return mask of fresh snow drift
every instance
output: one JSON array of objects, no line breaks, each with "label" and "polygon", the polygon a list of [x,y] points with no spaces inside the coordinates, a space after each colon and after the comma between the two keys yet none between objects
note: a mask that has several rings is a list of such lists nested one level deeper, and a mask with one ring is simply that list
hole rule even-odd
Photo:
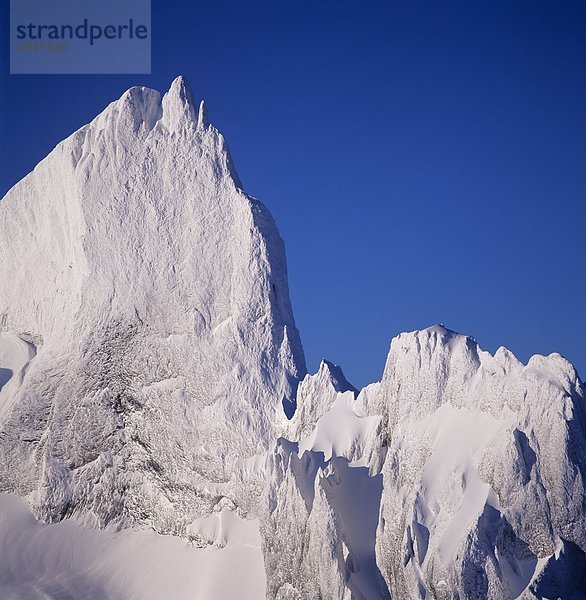
[{"label": "fresh snow drift", "polygon": [[358,392],[346,379],[340,367],[323,360],[317,375],[306,375],[303,351],[290,306],[284,246],[267,208],[243,191],[223,137],[208,121],[203,102],[197,109],[186,81],[179,77],[164,96],[145,88],[133,88],[63,142],[0,201],[0,596],[10,598],[147,598],[392,599],[577,598],[586,596],[586,458],[584,388],[573,367],[559,355],[535,356],[524,366],[504,347],[491,356],[472,339],[437,326],[394,338],[382,379]]}]

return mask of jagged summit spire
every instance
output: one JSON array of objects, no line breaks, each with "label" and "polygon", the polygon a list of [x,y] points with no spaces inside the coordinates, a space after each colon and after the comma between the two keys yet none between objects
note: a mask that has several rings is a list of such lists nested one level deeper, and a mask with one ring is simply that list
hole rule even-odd
[{"label": "jagged summit spire", "polygon": [[[152,130],[159,121],[168,130],[176,133],[207,129],[209,124],[206,107],[203,100],[197,108],[190,85],[184,76],[178,76],[172,82],[167,92],[161,97],[160,92],[146,87],[136,86],[129,89],[115,102],[111,106],[116,107],[116,114],[124,114],[125,121],[133,128],[140,127],[141,123],[145,123],[147,130]],[[106,114],[111,114],[107,109]]]},{"label": "jagged summit spire", "polygon": [[184,76],[180,75],[173,80],[169,89],[168,94],[172,96],[176,96],[184,102],[194,105],[193,95],[191,87],[187,79]]},{"label": "jagged summit spire", "polygon": [[194,126],[196,122],[196,116],[192,91],[186,78],[182,76],[178,76],[173,81],[168,91],[164,96],[162,101],[163,111],[165,118],[171,129],[180,129],[186,126]]}]

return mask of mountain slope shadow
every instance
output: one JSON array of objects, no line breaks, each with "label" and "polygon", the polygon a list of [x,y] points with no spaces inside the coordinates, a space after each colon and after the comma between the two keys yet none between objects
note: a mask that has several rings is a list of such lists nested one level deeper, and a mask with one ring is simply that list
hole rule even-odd
[{"label": "mountain slope shadow", "polygon": [[329,503],[336,513],[341,527],[343,540],[348,552],[345,558],[347,584],[352,593],[353,598],[391,598],[387,586],[376,562],[376,535],[379,517],[380,504],[383,487],[382,473],[370,477],[368,468],[352,466],[346,457],[333,457],[329,463],[331,472],[326,478],[324,487]]}]

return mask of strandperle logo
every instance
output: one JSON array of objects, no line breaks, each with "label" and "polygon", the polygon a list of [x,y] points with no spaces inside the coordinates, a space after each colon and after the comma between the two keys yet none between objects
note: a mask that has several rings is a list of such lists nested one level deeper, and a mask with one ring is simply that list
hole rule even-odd
[{"label": "strandperle logo", "polygon": [[130,40],[135,39],[145,40],[148,36],[148,28],[144,25],[136,25],[131,18],[127,24],[103,26],[89,23],[85,18],[82,23],[76,26],[70,25],[39,25],[32,23],[16,26],[16,37],[20,40],[63,40],[70,39],[88,40],[91,46],[99,39],[109,40],[122,39],[126,38]]},{"label": "strandperle logo", "polygon": [[151,11],[150,0],[52,0],[11,0],[10,31],[10,72],[16,74],[91,74],[150,73],[151,61]]}]

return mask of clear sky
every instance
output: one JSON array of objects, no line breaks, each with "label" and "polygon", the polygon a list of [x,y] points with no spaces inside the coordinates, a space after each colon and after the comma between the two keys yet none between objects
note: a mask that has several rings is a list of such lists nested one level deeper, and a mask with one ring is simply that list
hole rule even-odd
[{"label": "clear sky", "polygon": [[393,335],[437,323],[473,336],[490,352],[505,344],[524,362],[534,353],[560,352],[586,374],[586,270],[586,2],[393,0],[363,2],[301,0],[180,2],[153,0],[152,76],[8,76],[8,2],[2,2],[0,106],[0,195],[4,194],[62,139],[88,121],[132,84],[165,90],[178,73],[187,76],[197,98],[206,98],[211,121],[225,134],[246,191],[261,199],[274,214],[287,248],[292,299],[310,370],[315,370],[322,356],[340,364],[357,387],[379,379]]}]

